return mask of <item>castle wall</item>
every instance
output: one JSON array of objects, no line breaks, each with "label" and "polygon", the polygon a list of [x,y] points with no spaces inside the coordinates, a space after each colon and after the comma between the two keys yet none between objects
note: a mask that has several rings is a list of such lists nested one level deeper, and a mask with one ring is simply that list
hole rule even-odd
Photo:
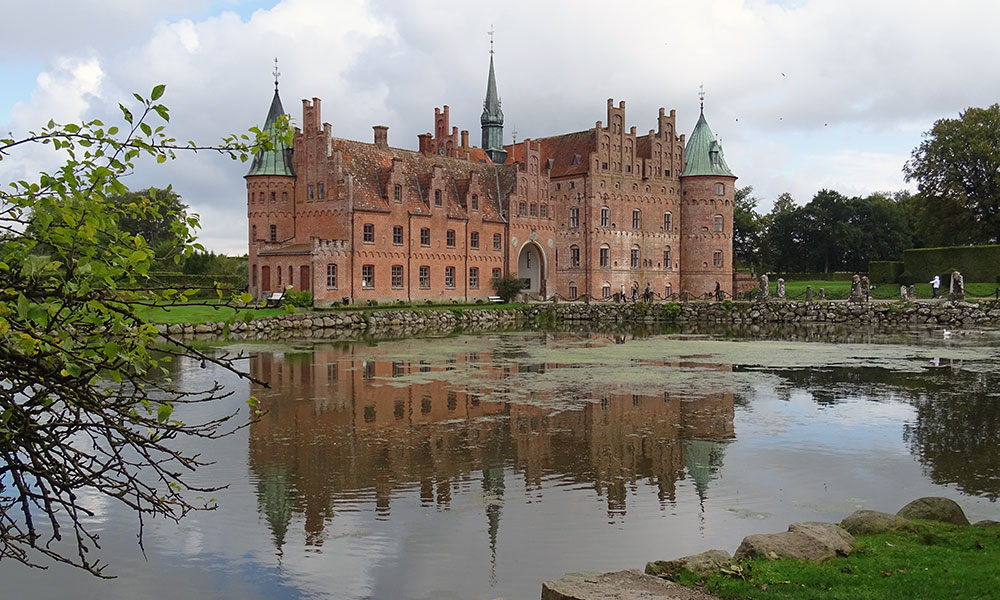
[{"label": "castle wall", "polygon": [[[717,282],[724,294],[732,296],[732,247],[735,177],[713,176],[693,176],[684,178],[682,183],[681,222],[681,289],[697,297],[714,291]],[[718,224],[717,218],[721,218],[721,228]]]}]

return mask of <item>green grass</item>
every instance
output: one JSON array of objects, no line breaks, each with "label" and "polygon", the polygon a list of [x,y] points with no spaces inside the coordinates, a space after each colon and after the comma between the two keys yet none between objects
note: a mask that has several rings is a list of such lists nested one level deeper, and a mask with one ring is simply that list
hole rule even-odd
[{"label": "green grass", "polygon": [[[824,288],[827,299],[848,299],[852,283],[848,281],[787,281],[785,285],[786,289],[786,297],[791,300],[805,300],[806,286],[811,285],[814,299],[818,298],[819,289]],[[966,298],[972,300],[981,297],[994,298],[995,292],[999,286],[995,283],[966,283]],[[877,286],[871,291],[872,299],[887,299],[898,300],[900,296],[900,286],[896,284],[882,284]],[[916,296],[920,299],[928,299],[932,297],[932,290],[930,284],[915,284]],[[773,299],[776,289],[776,281],[772,279],[770,283],[771,296]],[[949,292],[944,282],[941,289],[942,296],[946,297]]]},{"label": "green grass", "polygon": [[[138,311],[139,315],[146,320],[153,323],[176,324],[194,324],[225,321],[232,317],[237,310],[227,306],[209,305],[199,305],[177,306],[154,308],[144,308]],[[242,308],[238,310],[240,321],[246,316],[252,319],[281,315],[287,312],[282,308]]]},{"label": "green grass", "polygon": [[[787,559],[774,560],[757,559],[740,564],[741,574],[717,574],[696,585],[724,599],[853,600],[876,599],[931,599],[958,598],[964,600],[1000,598],[1000,527],[960,527],[939,523],[915,521],[904,531],[856,537],[857,549],[848,557],[838,557],[822,563],[803,562]],[[692,579],[681,579],[681,583],[692,585]]]}]

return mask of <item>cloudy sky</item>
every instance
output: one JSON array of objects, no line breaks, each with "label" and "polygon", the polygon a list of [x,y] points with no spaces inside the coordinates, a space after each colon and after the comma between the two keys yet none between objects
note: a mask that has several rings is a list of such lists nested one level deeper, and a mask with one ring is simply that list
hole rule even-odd
[{"label": "cloudy sky", "polygon": [[[698,86],[704,83],[706,115],[742,185],[752,185],[764,212],[782,191],[804,204],[824,186],[849,195],[905,189],[900,168],[934,120],[1000,101],[1000,82],[991,65],[999,51],[1000,2],[993,0],[688,0],[596,2],[503,2],[368,0],[0,0],[6,26],[0,64],[0,129],[19,135],[50,120],[118,119],[117,103],[164,82],[168,88],[163,100],[172,110],[171,133],[180,140],[214,141],[262,122],[271,99],[273,59],[279,58],[281,97],[294,122],[301,121],[301,98],[320,97],[335,136],[371,140],[373,124],[388,124],[390,145],[415,149],[417,134],[431,130],[434,106],[450,105],[453,125],[470,130],[477,144],[489,55],[489,29],[495,28],[496,69],[506,122],[506,142],[516,129],[518,140],[586,129],[606,118],[606,99],[626,100],[628,124],[642,133],[654,127],[658,107],[677,110],[679,131],[690,132],[698,116]],[[202,243],[217,252],[244,253],[246,234],[244,165],[201,153],[163,166],[145,165],[127,179],[131,188],[172,185],[203,219]],[[23,178],[42,169],[47,157],[29,149],[0,163],[0,182]]]}]

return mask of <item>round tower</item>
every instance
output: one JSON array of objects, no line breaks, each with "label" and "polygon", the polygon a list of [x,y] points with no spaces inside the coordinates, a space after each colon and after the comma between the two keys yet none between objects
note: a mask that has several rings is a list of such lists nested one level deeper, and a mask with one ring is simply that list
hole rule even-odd
[{"label": "round tower", "polygon": [[688,292],[697,298],[719,289],[727,298],[732,296],[733,265],[732,256],[735,182],[737,178],[729,169],[725,161],[722,148],[715,138],[705,118],[702,103],[702,110],[698,121],[685,148],[685,167],[681,174],[681,221],[680,284],[682,292]]},{"label": "round tower", "polygon": [[[273,291],[278,291],[280,278],[273,271],[279,265],[270,265],[266,256],[268,249],[294,236],[295,186],[296,177],[292,164],[292,151],[278,135],[271,135],[272,149],[257,153],[245,178],[247,186],[247,203],[249,230],[248,274],[249,290],[256,300]],[[272,132],[278,120],[284,113],[275,81],[275,90],[271,105],[263,127],[263,131]]]}]

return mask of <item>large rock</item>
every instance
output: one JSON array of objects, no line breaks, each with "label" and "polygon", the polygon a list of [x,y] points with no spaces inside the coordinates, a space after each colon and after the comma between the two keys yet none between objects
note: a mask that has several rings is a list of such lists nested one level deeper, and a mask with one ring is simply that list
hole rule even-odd
[{"label": "large rock", "polygon": [[923,497],[909,503],[897,512],[898,516],[907,519],[919,519],[930,520],[961,525],[970,525],[969,521],[961,507],[953,500],[941,497]]},{"label": "large rock", "polygon": [[756,534],[745,537],[734,555],[736,561],[762,557],[771,559],[790,558],[820,562],[838,555],[849,555],[853,548],[853,537],[835,524],[814,522],[792,523],[786,532],[770,534]]},{"label": "large rock", "polygon": [[841,526],[852,535],[873,534],[901,529],[906,524],[907,520],[897,515],[871,510],[857,510],[842,521]]},{"label": "large rock", "polygon": [[560,579],[545,582],[542,587],[541,600],[719,600],[715,597],[657,577],[646,575],[635,569],[602,574],[588,573],[569,574]]},{"label": "large rock", "polygon": [[734,560],[729,553],[723,550],[714,549],[702,553],[667,561],[657,561],[646,563],[645,574],[673,579],[680,573],[684,571],[690,571],[701,577],[705,577],[732,565]]}]

